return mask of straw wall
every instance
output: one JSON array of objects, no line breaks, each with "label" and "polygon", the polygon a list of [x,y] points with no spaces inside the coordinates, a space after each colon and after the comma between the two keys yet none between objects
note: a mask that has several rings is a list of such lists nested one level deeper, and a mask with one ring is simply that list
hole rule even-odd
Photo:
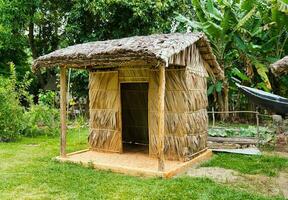
[{"label": "straw wall", "polygon": [[[207,138],[208,120],[206,108],[208,103],[206,91],[206,77],[201,77],[188,68],[184,69],[170,69],[166,70],[166,80],[165,103],[165,155],[166,159],[175,160],[185,160],[189,159],[191,155],[207,147]],[[157,151],[157,139],[156,135],[158,130],[157,119],[157,98],[153,97],[149,99],[151,103],[149,108],[150,120],[149,128],[150,134],[150,154],[156,155]],[[157,86],[158,88],[157,79],[158,75],[157,71],[153,71],[150,79],[155,80],[150,82],[151,90],[153,89],[157,94]]]},{"label": "straw wall", "polygon": [[206,147],[207,135],[208,121],[206,108],[208,103],[206,92],[206,77],[200,77],[199,75],[195,75],[190,69],[186,68],[186,70],[170,71],[167,72],[166,92],[165,101],[165,153],[168,159],[188,159],[189,156],[205,148]]},{"label": "straw wall", "polygon": [[[208,104],[206,79],[208,75],[204,65],[204,61],[195,45],[192,45],[174,56],[169,61],[171,65],[166,70],[165,112],[165,155],[166,159],[177,160],[189,160],[193,154],[198,152],[207,147],[208,118],[206,108]],[[151,146],[151,154],[156,154],[156,148],[157,120],[152,119],[150,124]],[[158,73],[154,71],[155,72],[151,72],[150,85],[157,89],[158,85]],[[178,68],[174,66],[186,64],[186,68]],[[157,105],[157,99],[153,99],[152,105]],[[151,111],[158,110],[155,107],[151,107]],[[152,118],[157,117],[155,111]]]},{"label": "straw wall", "polygon": [[119,108],[119,102],[118,71],[111,71],[109,72],[90,72],[89,82],[90,114],[90,128],[89,143],[92,149],[96,150],[116,152],[121,152],[121,133],[119,130],[119,114],[118,116]]},{"label": "straw wall", "polygon": [[[195,46],[192,46],[189,50],[185,49],[190,53],[179,53],[183,56],[186,56],[186,62],[187,67],[180,68],[175,66],[179,60],[185,60],[182,58],[174,58],[174,60],[166,70],[165,113],[165,136],[164,149],[166,159],[179,160],[189,160],[193,154],[207,147],[207,138],[208,120],[206,108],[208,103],[206,91],[207,87],[206,83],[207,73],[204,66],[204,62]],[[122,82],[149,82],[148,99],[148,116],[149,138],[149,154],[156,157],[157,151],[158,118],[157,114],[158,97],[158,85],[159,75],[158,70],[145,68],[119,68],[118,73],[109,71],[105,72],[90,72],[90,79],[90,130],[89,143],[93,149],[122,152],[121,125],[121,113],[119,93],[119,84]]]}]

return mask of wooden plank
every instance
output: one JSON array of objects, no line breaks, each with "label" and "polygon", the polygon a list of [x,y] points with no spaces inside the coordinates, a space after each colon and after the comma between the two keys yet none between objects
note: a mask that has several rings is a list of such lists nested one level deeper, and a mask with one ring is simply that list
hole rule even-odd
[{"label": "wooden plank", "polygon": [[85,149],[81,150],[73,152],[67,154],[67,157],[70,156],[83,153],[91,150],[89,149]]},{"label": "wooden plank", "polygon": [[201,163],[201,162],[209,160],[213,155],[212,151],[209,149],[205,149],[204,153],[203,151],[195,157],[190,160],[186,162],[183,162],[183,164],[174,169],[170,170],[171,171],[164,172],[163,177],[167,179],[172,177],[178,174],[184,173],[185,172],[191,167],[194,165]]},{"label": "wooden plank", "polygon": [[66,107],[67,103],[67,83],[66,68],[64,67],[60,67],[60,108],[61,126],[61,130],[60,149],[60,156],[62,157],[66,157],[66,139],[67,127],[66,123],[67,115]]},{"label": "wooden plank", "polygon": [[158,161],[158,170],[160,171],[164,171],[165,166],[164,165],[164,125],[165,123],[164,119],[165,95],[165,64],[164,66],[163,64],[159,66],[159,79],[158,98],[158,130],[157,141]]},{"label": "wooden plank", "polygon": [[245,144],[257,144],[257,139],[255,138],[247,138],[237,137],[231,138],[233,137],[208,137],[208,141],[214,142],[227,143]]},{"label": "wooden plank", "polygon": [[261,151],[257,148],[251,148],[235,149],[226,149],[223,148],[219,149],[211,149],[213,152],[228,153],[240,154],[247,155],[261,155]]}]

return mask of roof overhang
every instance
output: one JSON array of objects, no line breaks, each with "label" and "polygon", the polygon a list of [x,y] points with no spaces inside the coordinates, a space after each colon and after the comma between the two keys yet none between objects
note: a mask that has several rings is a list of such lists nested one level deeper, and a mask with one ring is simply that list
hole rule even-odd
[{"label": "roof overhang", "polygon": [[[137,36],[119,39],[102,41],[92,42],[70,46],[69,47],[57,50],[36,59],[33,64],[33,71],[37,70],[43,67],[49,67],[62,66],[87,69],[88,68],[117,67],[122,66],[153,66],[157,67],[157,65],[162,64],[167,66],[171,63],[171,59],[175,55],[186,51],[190,46],[195,44],[199,50],[202,57],[209,65],[217,79],[224,79],[224,74],[217,61],[215,56],[212,52],[209,42],[203,33],[172,33],[170,34],[158,34],[146,36]],[[177,64],[185,66],[185,61]]]}]

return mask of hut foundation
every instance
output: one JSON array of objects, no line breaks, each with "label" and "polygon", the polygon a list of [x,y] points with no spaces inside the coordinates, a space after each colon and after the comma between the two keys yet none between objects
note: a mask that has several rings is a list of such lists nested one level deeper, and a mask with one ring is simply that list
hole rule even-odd
[{"label": "hut foundation", "polygon": [[170,178],[176,175],[183,173],[190,167],[198,163],[202,162],[211,158],[212,154],[212,150],[205,149],[198,153],[190,160],[186,162],[178,161],[165,160],[165,169],[159,171],[158,160],[154,158],[150,157],[146,154],[141,153],[137,152],[129,152],[122,154],[92,151],[88,149],[68,154],[67,153],[67,157],[56,157],[56,160],[62,162],[75,163],[80,164],[87,167],[92,167],[98,170],[108,170],[113,172],[120,173],[133,176],[150,177]]}]

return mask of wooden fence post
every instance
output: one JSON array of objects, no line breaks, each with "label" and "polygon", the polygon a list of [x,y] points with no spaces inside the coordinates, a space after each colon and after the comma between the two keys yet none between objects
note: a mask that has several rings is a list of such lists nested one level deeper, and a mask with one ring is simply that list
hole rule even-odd
[{"label": "wooden fence post", "polygon": [[212,120],[213,124],[212,122],[212,127],[216,126],[215,125],[215,118],[214,107],[212,107],[212,118],[213,122]]},{"label": "wooden fence post", "polygon": [[165,119],[164,115],[165,101],[165,65],[161,64],[159,67],[159,79],[158,98],[158,133],[157,137],[158,163],[158,170],[160,171],[164,171],[164,131]]},{"label": "wooden fence post", "polygon": [[260,142],[260,137],[259,122],[259,113],[260,112],[256,111],[256,119],[257,133],[257,146],[259,146]]},{"label": "wooden fence post", "polygon": [[67,102],[67,80],[66,71],[66,67],[60,67],[60,109],[61,125],[61,129],[60,148],[60,156],[62,157],[66,157],[66,140],[67,124],[66,126],[67,112],[66,108]]}]

